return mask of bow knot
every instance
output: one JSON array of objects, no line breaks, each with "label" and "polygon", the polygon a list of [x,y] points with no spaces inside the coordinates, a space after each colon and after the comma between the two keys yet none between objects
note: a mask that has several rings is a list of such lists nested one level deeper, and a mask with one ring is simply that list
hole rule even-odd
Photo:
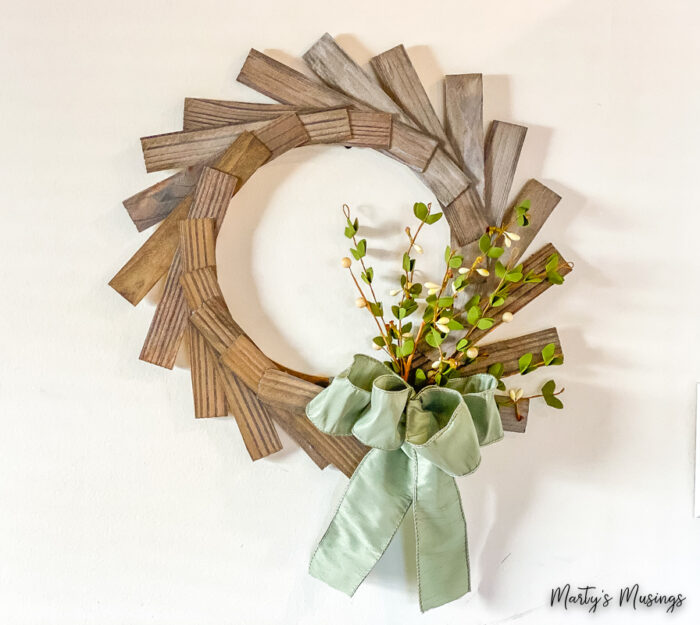
[{"label": "bow knot", "polygon": [[497,380],[488,374],[451,379],[445,387],[428,386],[418,392],[385,365],[365,355],[356,355],[352,364],[307,405],[306,415],[322,432],[339,436],[353,435],[372,449],[356,469],[336,514],[313,556],[309,572],[351,596],[386,548],[412,503],[416,533],[420,605],[422,610],[441,605],[469,592],[469,573],[465,523],[458,491],[453,476],[469,474],[478,467],[481,459],[480,447],[503,438],[501,419],[494,398]]}]

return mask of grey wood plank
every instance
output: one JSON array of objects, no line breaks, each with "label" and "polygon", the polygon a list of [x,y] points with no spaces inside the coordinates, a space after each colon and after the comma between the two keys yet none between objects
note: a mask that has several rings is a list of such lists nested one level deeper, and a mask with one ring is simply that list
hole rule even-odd
[{"label": "grey wood plank", "polygon": [[399,106],[411,119],[417,125],[428,134],[438,139],[441,146],[453,160],[457,160],[457,154],[450,142],[419,77],[403,45],[401,44],[372,58],[370,63],[382,87]]},{"label": "grey wood plank", "polygon": [[458,157],[458,161],[462,166],[474,185],[482,203],[484,202],[484,137],[483,114],[483,86],[481,74],[445,75],[444,85],[446,133]]},{"label": "grey wood plank", "polygon": [[266,119],[273,119],[285,113],[302,111],[299,107],[275,103],[257,103],[197,98],[186,97],[184,102],[183,123],[183,130],[193,130],[246,122],[259,121]]},{"label": "grey wood plank", "polygon": [[485,193],[485,202],[487,218],[492,225],[500,225],[506,208],[513,180],[527,128],[514,124],[495,120],[491,125],[486,139],[484,161]]}]

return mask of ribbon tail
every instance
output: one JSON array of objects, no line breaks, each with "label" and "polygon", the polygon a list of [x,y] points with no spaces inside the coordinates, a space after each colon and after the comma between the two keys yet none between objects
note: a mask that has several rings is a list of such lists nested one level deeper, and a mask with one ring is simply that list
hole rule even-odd
[{"label": "ribbon tail", "polygon": [[331,586],[351,596],[371,570],[387,548],[401,523],[412,501],[412,463],[402,450],[386,451],[373,448],[364,458],[355,471],[333,519],[312,557],[309,570],[310,574]]},{"label": "ribbon tail", "polygon": [[470,581],[466,525],[458,489],[454,479],[428,461],[416,455],[414,463],[415,473],[413,498],[420,608],[422,612],[437,607],[461,597],[470,590]]}]

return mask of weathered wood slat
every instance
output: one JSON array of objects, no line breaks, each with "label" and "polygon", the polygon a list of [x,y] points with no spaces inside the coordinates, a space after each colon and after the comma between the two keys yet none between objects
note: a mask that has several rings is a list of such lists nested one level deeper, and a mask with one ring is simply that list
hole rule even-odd
[{"label": "weathered wood slat", "polygon": [[221,354],[221,360],[222,364],[230,369],[244,382],[250,387],[257,390],[258,385],[266,370],[275,368],[274,362],[267,358],[259,348],[245,335],[241,335],[228,349]]},{"label": "weathered wood slat", "polygon": [[469,187],[449,204],[443,207],[443,211],[451,229],[451,245],[456,249],[468,249],[473,248],[475,254],[469,253],[465,254],[465,258],[474,258],[478,251],[478,246],[475,242],[486,230],[488,225],[477,199],[473,188]]},{"label": "weathered wood slat", "polygon": [[[179,242],[179,221],[187,216],[193,195],[187,195],[159,227],[109,283],[113,288],[135,306],[167,271]],[[269,158],[270,152],[252,133],[248,132],[242,134],[214,164],[215,168],[238,178],[238,185],[233,193],[237,192],[253,173],[259,167]]]},{"label": "weathered wood slat", "polygon": [[530,400],[520,400],[518,403],[518,412],[521,419],[516,418],[515,407],[512,405],[499,405],[499,411],[504,431],[519,433],[524,433],[526,430],[529,412]]},{"label": "weathered wood slat", "polygon": [[133,305],[137,305],[165,273],[172,262],[176,250],[179,242],[179,222],[187,216],[192,200],[192,195],[187,195],[110,281],[109,285]]},{"label": "weathered wood slat", "polygon": [[316,384],[299,378],[278,369],[266,369],[260,379],[258,385],[258,397],[265,403],[271,406],[288,410],[304,410],[309,401],[315,397],[323,388]]},{"label": "weathered wood slat", "polygon": [[180,221],[180,246],[183,263],[183,271],[188,272],[207,267],[214,267],[216,263],[215,246],[216,242],[215,229],[215,220],[210,218],[202,218],[200,219],[188,219]]},{"label": "weathered wood slat", "polygon": [[179,278],[188,307],[192,312],[198,310],[205,301],[218,297],[223,299],[223,295],[218,284],[215,267],[210,266],[183,273],[183,275]]},{"label": "weathered wood slat", "polygon": [[243,333],[241,329],[233,319],[223,299],[216,297],[206,301],[190,315],[190,321],[205,338],[212,348],[219,354],[226,352]]},{"label": "weathered wood slat", "polygon": [[212,361],[216,363],[216,370],[224,391],[231,412],[235,418],[245,446],[252,460],[254,461],[282,450],[282,445],[269,413],[265,406],[260,402],[254,392],[244,384],[229,370],[219,364],[216,356],[212,353]]},{"label": "weathered wood slat", "polygon": [[184,131],[208,128],[225,125],[275,119],[280,116],[292,112],[299,112],[299,107],[274,103],[256,103],[194,98],[185,98],[183,120],[183,127]]},{"label": "weathered wood slat", "polygon": [[194,166],[188,167],[173,175],[124,200],[123,204],[139,232],[160,222],[168,216],[182,200],[194,190],[204,165],[199,164]]},{"label": "weathered wood slat", "polygon": [[186,331],[189,354],[195,418],[208,418],[228,416],[228,408],[224,388],[217,372],[217,361],[215,355],[204,338],[194,327],[190,326]]},{"label": "weathered wood slat", "polygon": [[[503,306],[492,310],[489,314],[493,313],[495,321],[494,326],[487,331],[476,329],[470,337],[476,342],[480,341],[484,336],[502,323],[502,315],[507,312],[515,314],[537,297],[554,285],[545,280],[539,283],[518,283],[511,287],[509,296]],[[543,273],[548,258],[553,254],[559,254],[562,265],[558,272],[563,276],[569,274],[572,269],[552,244],[548,244],[526,259],[523,264],[523,271],[526,275],[530,270],[539,273]]]},{"label": "weathered wood slat", "polygon": [[456,159],[456,153],[448,138],[412,63],[403,45],[401,44],[372,58],[371,65],[381,85],[399,107],[423,130],[428,134],[438,139],[442,147],[452,159]]},{"label": "weathered wood slat", "polygon": [[457,155],[457,161],[464,169],[476,190],[483,205],[484,201],[484,137],[483,114],[483,87],[481,74],[445,75],[444,86],[446,129],[446,133]]},{"label": "weathered wood slat", "polygon": [[[309,78],[303,74],[255,50],[251,50],[238,76],[238,81],[280,102],[303,107],[319,108],[350,107],[363,111],[372,110],[368,105]],[[415,129],[395,121],[392,128],[392,142],[386,153],[418,171],[424,171],[437,146],[437,140],[427,136]]]},{"label": "weathered wood slat", "polygon": [[323,469],[331,463],[322,453],[323,445],[323,441],[319,442],[312,428],[315,429],[312,423],[307,419],[305,415],[295,414],[286,410],[274,408],[263,404],[274,421],[276,425],[280,427],[291,437],[319,468]]},{"label": "weathered wood slat", "polygon": [[270,121],[254,132],[255,136],[271,151],[270,159],[276,158],[285,152],[308,142],[309,136],[304,127],[299,117],[293,113],[289,113]]},{"label": "weathered wood slat", "polygon": [[299,117],[309,137],[309,143],[313,144],[328,143],[338,143],[346,141],[352,137],[352,131],[350,123],[350,117],[347,108],[337,108],[323,111],[304,113],[299,113]]},{"label": "weathered wood slat", "polygon": [[[187,306],[180,282],[183,271],[184,258],[179,248],[168,274],[165,291],[157,307],[140,355],[141,360],[171,369],[174,365],[185,330],[187,322]],[[237,183],[237,178],[212,168],[205,168],[198,183],[188,215],[189,219],[212,219],[218,228],[222,221]],[[215,254],[212,243],[210,254],[215,261]],[[187,270],[201,268],[198,266],[187,266]],[[189,257],[189,261],[194,263],[195,258]]]},{"label": "weathered wood slat", "polygon": [[393,123],[391,114],[374,111],[361,111],[350,109],[349,115],[351,130],[351,138],[345,142],[347,146],[368,147],[387,150],[391,147],[394,154],[403,153],[403,158],[410,158],[408,148],[403,146],[403,141],[410,140],[410,134],[400,128],[397,137],[393,140]]},{"label": "weathered wood slat", "polygon": [[490,365],[501,362],[504,366],[504,376],[519,374],[518,359],[524,354],[529,352],[534,354],[533,364],[541,361],[540,351],[549,343],[554,343],[556,347],[556,353],[562,354],[562,349],[556,328],[552,328],[510,339],[504,340],[480,346],[480,354],[476,361],[460,370],[465,376],[486,371]]},{"label": "weathered wood slat", "polygon": [[509,227],[509,231],[516,233],[520,236],[520,240],[514,243],[511,247],[506,249],[501,259],[502,263],[514,265],[522,256],[561,199],[559,195],[536,180],[531,178],[523,187],[503,217],[503,222],[507,224],[513,221],[515,207],[526,199],[530,199],[529,226],[521,227],[515,223]]},{"label": "weathered wood slat", "polygon": [[500,225],[508,200],[514,176],[527,130],[526,127],[499,121],[493,121],[486,138],[484,159],[485,199],[487,217],[492,225]]}]

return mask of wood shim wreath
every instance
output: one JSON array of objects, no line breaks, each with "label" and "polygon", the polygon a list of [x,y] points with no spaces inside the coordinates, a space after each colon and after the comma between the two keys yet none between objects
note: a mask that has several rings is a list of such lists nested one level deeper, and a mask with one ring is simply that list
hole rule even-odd
[{"label": "wood shim wreath", "polygon": [[[217,282],[215,255],[216,236],[231,199],[259,167],[293,148],[314,143],[373,148],[409,166],[436,196],[451,227],[452,246],[472,250],[489,225],[499,224],[526,197],[530,202],[530,227],[518,231],[522,241],[509,260],[517,261],[561,198],[536,180],[529,180],[510,206],[507,201],[527,128],[494,120],[484,138],[482,104],[482,77],[479,73],[445,76],[445,125],[440,122],[402,44],[371,59],[376,80],[355,63],[328,33],[310,48],[303,59],[322,81],[314,80],[256,50],[250,51],[237,80],[280,103],[268,104],[185,98],[183,131],[141,138],[147,172],[178,168],[180,172],[123,201],[138,231],[161,224],[112,279],[109,285],[135,306],[166,273],[164,294],[156,309],[140,357],[144,361],[172,369],[183,338],[189,346],[195,414],[197,418],[234,415],[250,457],[255,461],[282,449],[275,425],[282,427],[321,469],[331,463],[349,477],[368,449],[352,436],[335,437],[320,432],[305,416],[305,406],[328,384],[328,380],[292,371],[266,357],[232,318]],[[553,328],[483,346],[488,355],[464,373],[484,371],[494,362],[504,363],[504,376],[518,373],[518,356],[552,343],[562,352],[557,331]],[[518,284],[501,311],[515,313],[550,287],[548,282]],[[520,420],[511,405],[499,407],[504,430],[525,432],[528,405],[520,406]],[[524,260],[524,271],[540,271],[556,249],[550,243]],[[561,274],[571,271],[567,263]]]}]

